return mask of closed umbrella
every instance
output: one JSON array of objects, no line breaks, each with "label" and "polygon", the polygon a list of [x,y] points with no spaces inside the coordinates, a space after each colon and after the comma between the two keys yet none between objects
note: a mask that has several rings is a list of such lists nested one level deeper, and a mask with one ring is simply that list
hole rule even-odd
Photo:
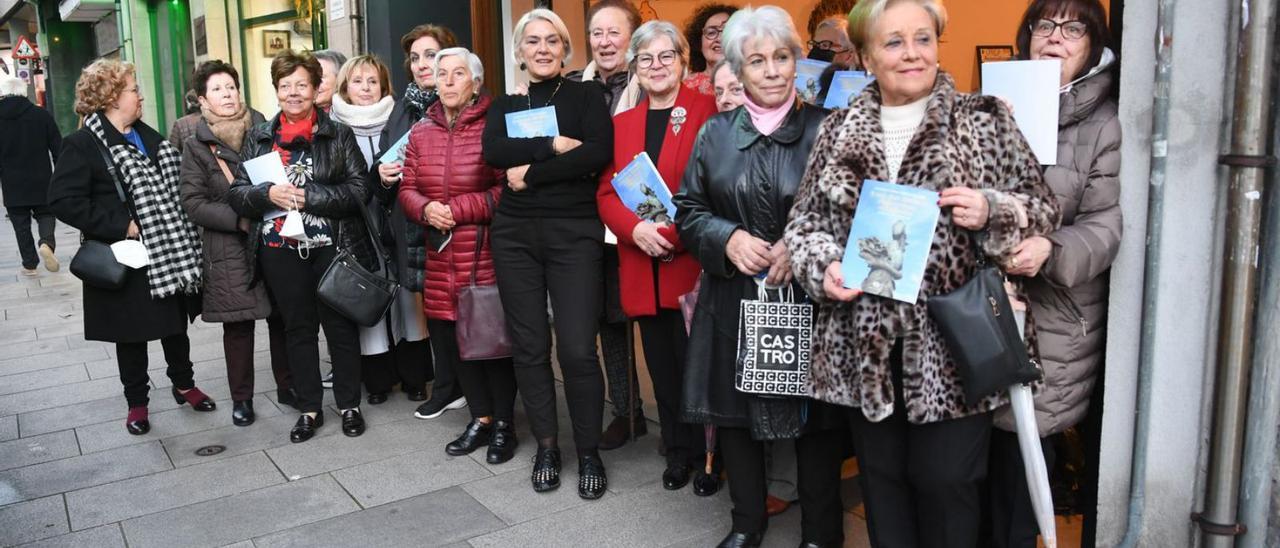
[{"label": "closed umbrella", "polygon": [[[1040,440],[1031,388],[1027,385],[1016,384],[1009,387],[1009,395],[1027,484],[1033,509],[1040,531],[1042,544],[1047,548],[1056,548],[1056,524],[1047,468]],[[1019,334],[1024,332],[1026,304],[1010,296],[1010,302],[1018,327]]]}]

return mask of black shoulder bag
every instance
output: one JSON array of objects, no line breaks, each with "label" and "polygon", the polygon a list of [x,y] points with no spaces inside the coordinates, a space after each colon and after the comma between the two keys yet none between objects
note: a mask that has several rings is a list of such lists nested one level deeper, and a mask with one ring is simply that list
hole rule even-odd
[{"label": "black shoulder bag", "polygon": [[391,306],[400,287],[398,283],[385,274],[391,270],[380,243],[375,236],[366,208],[362,205],[359,209],[369,239],[384,274],[374,273],[363,267],[348,250],[339,248],[332,263],[327,267],[318,284],[317,293],[319,300],[362,327],[373,327],[384,317]]},{"label": "black shoulder bag", "polygon": [[[119,290],[124,286],[129,268],[117,261],[109,245],[98,240],[84,239],[82,234],[82,241],[70,264],[71,273],[88,285],[106,290]],[[108,151],[98,138],[94,135],[93,140],[105,164],[121,202],[127,209],[129,205],[120,181],[117,169]]]}]

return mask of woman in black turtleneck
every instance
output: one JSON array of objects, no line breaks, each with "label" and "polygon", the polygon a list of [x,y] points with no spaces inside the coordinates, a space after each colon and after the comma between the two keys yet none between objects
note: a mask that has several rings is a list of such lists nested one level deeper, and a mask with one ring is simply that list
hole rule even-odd
[{"label": "woman in black turtleneck", "polygon": [[[495,100],[489,111],[483,144],[485,162],[506,170],[507,184],[492,223],[492,253],[512,346],[518,385],[538,447],[531,479],[535,491],[548,491],[559,487],[560,459],[554,381],[550,358],[551,328],[546,306],[549,295],[555,320],[555,340],[579,459],[579,496],[588,499],[600,498],[606,488],[605,470],[597,450],[602,426],[603,380],[596,352],[596,339],[603,301],[602,258],[604,229],[597,212],[595,193],[599,171],[611,160],[613,134],[610,113],[598,85],[565,80],[559,73],[572,52],[569,34],[562,20],[548,9],[535,9],[524,15],[514,27],[516,58],[531,80],[527,95],[510,95]],[[557,137],[508,138],[506,114],[549,106],[556,108]]]}]

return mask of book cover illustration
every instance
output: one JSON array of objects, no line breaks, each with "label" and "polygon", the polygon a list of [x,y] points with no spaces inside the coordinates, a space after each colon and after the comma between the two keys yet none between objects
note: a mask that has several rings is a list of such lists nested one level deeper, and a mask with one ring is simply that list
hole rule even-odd
[{"label": "book cover illustration", "polygon": [[916,303],[940,212],[938,205],[939,195],[933,191],[875,180],[867,180],[863,183],[842,262],[842,271],[845,288],[860,289],[864,292],[908,303]]},{"label": "book cover illustration", "polygon": [[540,108],[509,113],[505,114],[508,138],[518,138],[554,137],[559,135],[558,124],[554,105]]},{"label": "book cover illustration", "polygon": [[874,81],[874,77],[868,76],[864,71],[837,71],[834,75],[823,106],[828,109],[847,108],[862,91],[867,86]]},{"label": "book cover illustration", "polygon": [[621,201],[642,220],[658,223],[668,223],[673,221],[675,210],[672,200],[672,195],[647,153],[641,152],[621,171],[615,174],[611,182]]},{"label": "book cover illustration", "polygon": [[795,78],[797,94],[803,101],[812,104],[816,104],[821,88],[820,78],[823,72],[831,63],[809,59],[802,59],[797,61],[796,74]]}]

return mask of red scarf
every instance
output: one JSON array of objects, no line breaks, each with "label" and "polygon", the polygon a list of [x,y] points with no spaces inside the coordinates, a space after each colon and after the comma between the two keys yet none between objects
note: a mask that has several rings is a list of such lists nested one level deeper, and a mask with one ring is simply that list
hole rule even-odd
[{"label": "red scarf", "polygon": [[313,140],[313,129],[318,115],[314,110],[311,116],[297,122],[291,122],[281,113],[279,129],[272,147],[280,154],[282,161],[286,166],[289,164],[290,152],[284,145],[288,145],[299,139],[309,142]]}]

